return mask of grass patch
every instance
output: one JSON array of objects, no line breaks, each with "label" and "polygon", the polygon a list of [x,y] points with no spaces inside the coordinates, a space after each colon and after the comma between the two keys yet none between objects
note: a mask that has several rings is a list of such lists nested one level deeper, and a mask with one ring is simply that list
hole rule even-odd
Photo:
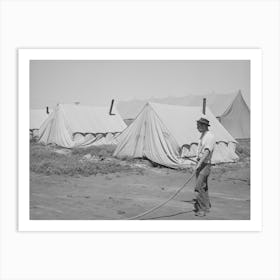
[{"label": "grass patch", "polygon": [[75,149],[66,153],[58,153],[56,147],[52,146],[46,146],[36,143],[30,143],[30,171],[41,174],[50,175],[65,175],[74,176],[76,175],[87,176],[99,174],[107,174],[119,172],[125,172],[136,171],[130,165],[122,164],[116,160],[108,161],[93,161],[83,160],[83,155],[89,154],[100,157],[104,157],[107,155],[112,156],[113,152],[113,147],[107,147],[101,146],[97,147],[93,147],[82,149]]},{"label": "grass patch", "polygon": [[83,148],[73,148],[72,151],[72,155],[77,156],[83,156],[89,154],[93,155],[97,157],[112,157],[116,147],[116,145],[102,145],[98,146],[95,146]]}]

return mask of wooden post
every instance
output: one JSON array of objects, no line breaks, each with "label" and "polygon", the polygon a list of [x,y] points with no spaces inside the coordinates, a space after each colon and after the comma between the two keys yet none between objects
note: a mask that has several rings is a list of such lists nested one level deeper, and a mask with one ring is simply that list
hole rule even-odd
[{"label": "wooden post", "polygon": [[206,110],[206,98],[203,98],[203,105],[202,112],[205,116]]},{"label": "wooden post", "polygon": [[112,111],[114,103],[114,99],[112,99],[110,108],[109,115],[116,115],[112,113]]}]

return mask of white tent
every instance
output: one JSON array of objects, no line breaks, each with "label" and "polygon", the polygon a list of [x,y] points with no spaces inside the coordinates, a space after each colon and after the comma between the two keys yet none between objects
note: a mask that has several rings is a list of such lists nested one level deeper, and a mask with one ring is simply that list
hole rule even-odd
[{"label": "white tent", "polygon": [[109,144],[115,144],[115,137],[126,128],[126,125],[116,110],[112,113],[109,113],[109,107],[103,107],[83,106],[78,104],[58,104],[53,111],[40,128],[39,133],[39,142],[46,144],[56,144],[56,145],[68,148],[94,145]]},{"label": "white tent", "polygon": [[[250,138],[250,110],[243,97],[241,91],[229,94],[219,94],[197,95],[190,95],[182,97],[169,97],[161,99],[153,99],[150,101],[157,103],[168,104],[172,105],[195,106],[202,106],[203,98],[206,98],[207,105],[211,110],[214,115],[222,124],[235,139],[243,139]],[[123,119],[132,119],[136,117],[136,116],[147,101],[141,100],[134,100],[130,101],[119,102],[118,107],[120,113]]]},{"label": "white tent", "polygon": [[47,113],[46,109],[34,109],[30,110],[30,131],[31,137],[38,137],[39,128],[40,128],[43,123],[47,118],[49,116]]},{"label": "white tent", "polygon": [[206,98],[207,105],[222,124],[235,139],[241,139],[250,138],[250,110],[243,98],[241,91],[230,94],[211,94],[203,96],[193,95],[187,97],[189,98],[185,98],[178,104],[189,106],[201,106],[203,98]]},{"label": "white tent", "polygon": [[[174,167],[188,162],[183,160],[179,152],[180,147],[184,144],[188,144],[190,148],[183,151],[183,156],[192,157],[196,155],[198,140],[200,135],[196,127],[196,121],[202,116],[201,107],[190,107],[151,103],[148,102],[132,124],[117,138],[119,142],[113,156],[122,158],[124,157],[139,158],[146,157],[152,161],[165,166]],[[210,122],[210,130],[215,134],[216,144],[212,159],[214,163],[231,162],[238,160],[238,156],[235,153],[235,147],[236,141],[218,121],[207,107],[205,116]]]}]

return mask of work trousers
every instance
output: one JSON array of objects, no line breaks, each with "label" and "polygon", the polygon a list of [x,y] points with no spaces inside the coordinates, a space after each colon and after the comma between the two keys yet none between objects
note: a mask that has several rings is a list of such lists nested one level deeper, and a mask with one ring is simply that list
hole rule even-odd
[{"label": "work trousers", "polygon": [[196,197],[194,206],[196,211],[201,211],[208,212],[211,207],[211,205],[208,192],[208,178],[210,174],[211,170],[211,164],[203,163],[200,168],[196,170],[196,182],[195,187]]}]

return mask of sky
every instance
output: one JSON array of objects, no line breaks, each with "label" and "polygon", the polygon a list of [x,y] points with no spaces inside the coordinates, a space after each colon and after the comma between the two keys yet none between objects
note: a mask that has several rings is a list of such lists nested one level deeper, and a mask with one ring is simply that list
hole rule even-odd
[{"label": "sky", "polygon": [[93,61],[87,60],[83,61],[35,60],[30,61],[30,108],[33,109],[45,108],[47,106],[53,107],[58,103],[68,103],[79,102],[85,105],[94,105],[98,106],[109,105],[112,99],[119,101],[123,101],[139,99],[159,98],[181,96],[185,96],[189,94],[230,93],[241,91],[246,102],[250,107],[250,62],[245,60],[240,61],[216,61],[212,60],[206,61],[199,60],[161,61]]}]

